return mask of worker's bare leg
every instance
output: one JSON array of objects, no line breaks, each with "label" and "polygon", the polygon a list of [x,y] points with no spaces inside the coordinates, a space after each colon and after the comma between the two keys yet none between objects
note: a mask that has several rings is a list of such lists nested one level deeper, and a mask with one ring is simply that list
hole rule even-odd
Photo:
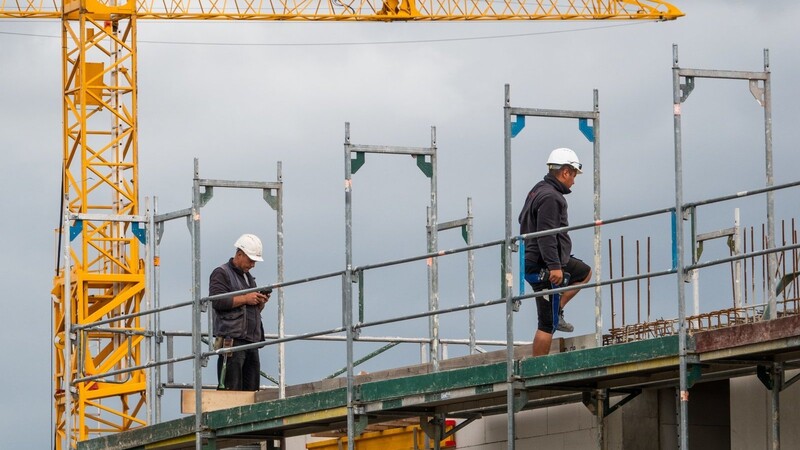
[{"label": "worker's bare leg", "polygon": [[534,337],[533,346],[533,356],[540,356],[549,354],[550,349],[553,335],[541,330],[537,330]]},{"label": "worker's bare leg", "polygon": [[[537,329],[534,337],[533,346],[533,356],[549,355],[553,334]],[[579,289],[575,289],[561,293],[560,306],[563,309],[566,304],[578,293]],[[591,270],[589,274],[582,280],[574,284],[577,285],[587,284],[591,277]]]}]

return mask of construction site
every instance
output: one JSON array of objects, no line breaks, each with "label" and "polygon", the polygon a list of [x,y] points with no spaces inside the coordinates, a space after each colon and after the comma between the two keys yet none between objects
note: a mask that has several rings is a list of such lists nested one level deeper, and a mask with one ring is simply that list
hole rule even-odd
[{"label": "construction site", "polygon": [[[773,145],[773,68],[776,57],[765,47],[759,55],[741,55],[740,68],[716,68],[680,55],[688,46],[674,44],[656,53],[672,99],[649,98],[648,107],[672,111],[670,167],[657,167],[671,178],[632,188],[629,209],[618,208],[621,183],[614,142],[606,142],[604,104],[616,101],[594,88],[581,93],[585,109],[543,107],[511,83],[495,86],[495,120],[484,124],[503,139],[480,151],[496,164],[485,164],[499,214],[485,218],[472,196],[447,186],[443,174],[463,170],[447,164],[440,126],[410,132],[419,146],[362,140],[362,130],[377,124],[339,122],[339,139],[326,145],[342,166],[326,165],[313,187],[292,185],[290,164],[272,157],[271,173],[255,179],[227,178],[223,165],[186,154],[175,156],[193,171],[175,169],[170,181],[183,207],[160,207],[164,193],[140,195],[137,22],[150,20],[331,21],[387,22],[541,20],[682,21],[681,6],[658,1],[452,3],[403,1],[269,5],[251,2],[124,3],[83,0],[61,4],[0,2],[0,19],[61,20],[63,143],[59,224],[53,235],[56,267],[51,288],[51,430],[38,427],[25,432],[48,436],[54,450],[161,449],[419,450],[424,449],[800,449],[800,306],[799,179],[776,181],[775,170],[790,150]],[[548,356],[532,356],[536,295],[525,281],[525,240],[568,231],[593,275],[567,310],[567,317],[580,317],[574,333],[555,332]],[[747,130],[757,130],[757,148],[747,148],[749,171],[757,175],[758,186],[732,176],[696,196],[699,148],[694,142],[692,107],[727,108],[700,93],[724,82],[753,109]],[[570,226],[521,235],[518,218],[526,190],[545,173],[546,148],[530,154],[540,134],[566,134],[577,143],[583,170],[570,201]],[[232,242],[220,241],[218,228],[257,233],[267,245],[256,272],[259,287],[210,296],[208,281],[219,255],[230,256]],[[313,193],[292,204],[285,193],[304,189],[336,192],[336,211],[314,225],[340,233],[342,246],[315,233],[301,237],[313,248],[337,261],[334,270],[287,270],[287,261],[309,257],[287,242],[294,212],[326,202]],[[215,301],[270,290],[270,305],[262,313],[265,341],[233,347],[215,345],[213,306]],[[261,354],[261,387],[256,391],[226,391],[216,372],[218,357],[256,348]],[[386,183],[417,199],[412,235],[424,238],[424,249],[406,244],[388,209],[403,210],[405,199],[373,199]],[[245,204],[270,221],[251,226],[226,218]],[[504,223],[487,233],[475,232],[481,220]],[[387,238],[364,237],[368,228],[381,228]],[[557,297],[570,289],[555,286],[543,294]],[[631,200],[649,197],[670,199],[667,204]],[[442,205],[452,197],[464,198],[456,208]],[[480,166],[482,161],[465,155],[463,165]],[[231,147],[224,151],[232,161],[241,156]],[[400,253],[381,239],[397,240]],[[207,228],[210,215],[220,224]]]}]

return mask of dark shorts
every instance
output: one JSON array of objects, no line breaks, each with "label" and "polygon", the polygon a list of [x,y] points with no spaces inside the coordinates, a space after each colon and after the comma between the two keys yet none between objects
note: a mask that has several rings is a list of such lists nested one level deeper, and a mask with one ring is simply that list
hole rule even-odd
[{"label": "dark shorts", "polygon": [[[551,301],[543,296],[536,297],[538,321],[537,329],[551,334],[554,333],[553,318],[553,306]],[[571,256],[567,264],[562,270],[570,274],[569,285],[575,285],[587,278],[591,272],[591,268],[581,260]],[[550,288],[550,282],[534,283],[529,283],[535,292]],[[535,268],[528,272],[538,272],[539,268]]]}]

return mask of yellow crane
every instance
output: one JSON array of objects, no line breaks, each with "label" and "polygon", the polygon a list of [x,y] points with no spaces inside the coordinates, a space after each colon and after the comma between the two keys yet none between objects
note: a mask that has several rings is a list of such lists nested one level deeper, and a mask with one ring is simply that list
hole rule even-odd
[{"label": "yellow crane", "polygon": [[[137,60],[137,20],[181,20],[416,21],[515,20],[672,20],[684,15],[677,7],[660,0],[380,0],[105,0],[0,0],[0,18],[60,19],[62,23],[63,163],[63,218],[60,250],[64,263],[56,272],[53,287],[54,394],[56,449],[74,448],[78,442],[100,434],[118,432],[146,425],[145,417],[147,377],[145,369],[122,374],[121,369],[137,368],[147,361],[143,352],[143,325],[138,317],[129,317],[142,310],[146,283],[145,267],[140,254],[144,239],[138,189]],[[80,327],[101,321],[105,327],[86,329]]]}]

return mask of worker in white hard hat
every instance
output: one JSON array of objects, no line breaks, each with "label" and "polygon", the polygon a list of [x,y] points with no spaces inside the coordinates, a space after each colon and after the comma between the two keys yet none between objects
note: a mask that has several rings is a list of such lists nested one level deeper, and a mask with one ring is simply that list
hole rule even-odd
[{"label": "worker in white hard hat", "polygon": [[[548,173],[529,192],[519,218],[521,234],[539,232],[568,226],[568,205],[564,195],[569,194],[577,176],[582,173],[582,166],[576,153],[568,148],[557,148],[551,152],[547,161]],[[533,238],[525,238],[525,277],[535,291],[539,291],[567,286],[575,286],[587,283],[591,277],[591,269],[587,264],[571,255],[572,245],[570,238],[566,230]],[[575,289],[547,296],[536,297],[538,320],[537,330],[534,337],[533,356],[545,355],[549,353],[554,331],[572,332],[575,328],[564,320],[563,309],[579,290]]]},{"label": "worker in white hard hat", "polygon": [[[269,299],[271,290],[263,290],[213,301],[214,320],[213,327],[216,348],[229,348],[264,341],[264,331],[261,319],[261,312]],[[258,287],[251,272],[257,262],[263,261],[261,240],[253,234],[243,234],[234,242],[235,254],[228,262],[216,268],[210,276],[209,294],[213,296]],[[259,348],[224,353],[219,356],[217,367],[218,377],[218,390],[255,391],[259,389],[260,373]]]}]

